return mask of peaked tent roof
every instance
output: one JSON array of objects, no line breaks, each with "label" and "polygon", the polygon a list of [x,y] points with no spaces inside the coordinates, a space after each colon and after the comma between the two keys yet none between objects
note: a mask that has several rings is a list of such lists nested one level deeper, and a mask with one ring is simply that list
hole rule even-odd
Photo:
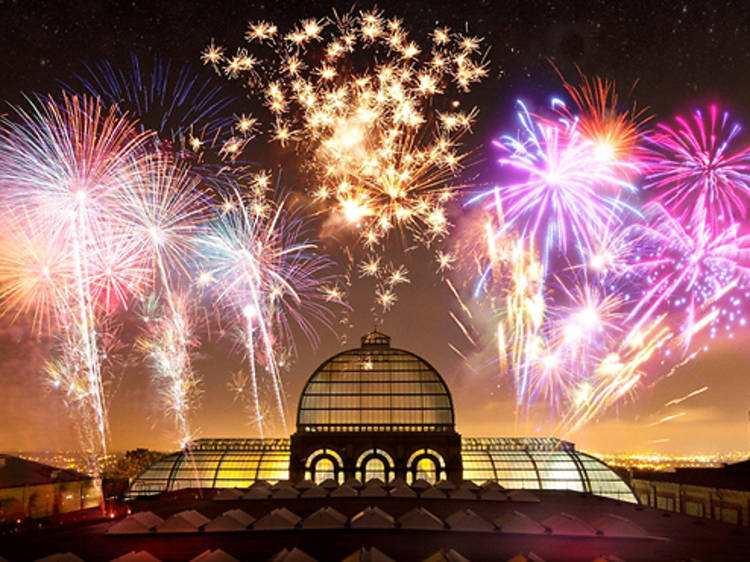
[{"label": "peaked tent roof", "polygon": [[208,549],[192,559],[190,562],[239,562],[239,560],[219,548],[213,551]]},{"label": "peaked tent roof", "polygon": [[148,552],[144,550],[138,551],[131,551],[119,557],[113,559],[111,562],[160,562],[160,559],[154,556]]}]

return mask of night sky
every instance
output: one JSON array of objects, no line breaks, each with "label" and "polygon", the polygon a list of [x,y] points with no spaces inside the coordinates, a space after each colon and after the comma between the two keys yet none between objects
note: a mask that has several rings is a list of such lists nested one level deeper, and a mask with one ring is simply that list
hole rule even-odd
[{"label": "night sky", "polygon": [[[520,96],[539,104],[564,91],[550,60],[572,80],[577,64],[585,74],[613,78],[625,93],[635,83],[634,99],[660,119],[707,102],[719,102],[741,122],[750,123],[750,105],[747,94],[750,78],[750,7],[747,3],[635,2],[453,2],[377,2],[387,17],[398,16],[416,33],[427,34],[439,23],[457,29],[467,24],[471,33],[483,37],[490,50],[490,77],[472,91],[471,99],[482,111],[472,141],[481,155],[477,182],[491,183],[496,173],[490,140],[513,121],[513,103]],[[23,92],[56,93],[88,64],[105,58],[114,65],[127,65],[132,53],[148,61],[156,54],[179,63],[193,62],[200,71],[200,52],[211,40],[231,46],[240,45],[248,20],[272,20],[284,28],[304,17],[325,17],[334,8],[341,12],[352,7],[349,2],[167,2],[158,0],[114,3],[79,1],[62,2],[0,1],[0,99],[20,103]],[[566,436],[582,447],[601,451],[648,450],[672,453],[715,452],[748,449],[748,375],[750,329],[733,340],[712,343],[711,351],[655,386],[642,388],[638,395],[577,434]],[[459,431],[468,436],[542,435],[549,430],[550,417],[541,411],[529,425],[515,426],[507,380],[495,378],[479,356],[472,372],[445,344],[463,339],[445,311],[449,296],[424,254],[416,251],[404,258],[413,282],[399,293],[399,302],[381,327],[392,336],[394,345],[423,355],[443,374],[454,393]],[[75,446],[73,426],[55,396],[43,389],[40,350],[17,325],[0,332],[0,450],[36,450]],[[168,423],[142,369],[129,369],[112,387],[112,447],[117,450],[139,446],[173,449]],[[204,378],[203,404],[195,417],[200,436],[250,436],[242,411],[225,388],[228,375],[239,364],[225,346],[207,346],[197,366]],[[343,346],[335,335],[326,332],[316,350],[301,341],[299,359],[286,377],[289,403],[295,405],[302,385],[315,367]],[[374,325],[367,305],[368,287],[354,288],[352,326],[338,328],[349,346]],[[671,411],[664,408],[664,402],[707,384],[709,391]],[[237,95],[236,113],[253,110],[242,89],[226,81],[227,95]],[[649,425],[667,414],[683,411],[687,414],[669,424]],[[358,3],[357,9],[371,8],[371,3]]]}]

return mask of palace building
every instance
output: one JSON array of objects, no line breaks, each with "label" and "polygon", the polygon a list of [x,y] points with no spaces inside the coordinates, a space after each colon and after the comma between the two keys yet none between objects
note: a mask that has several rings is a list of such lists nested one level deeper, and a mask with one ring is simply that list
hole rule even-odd
[{"label": "palace building", "polygon": [[450,392],[443,378],[427,361],[410,352],[392,347],[388,336],[376,331],[362,337],[360,347],[341,352],[325,361],[309,378],[299,400],[296,432],[287,439],[201,439],[192,443],[189,449],[168,455],[155,463],[132,483],[129,493],[131,498],[187,488],[245,488],[260,480],[271,482],[310,480],[317,483],[332,479],[340,484],[351,478],[364,482],[376,478],[384,482],[397,478],[410,483],[422,479],[430,483],[446,480],[457,484],[464,480],[493,481],[508,489],[546,490],[571,490],[631,502],[637,501],[632,491],[619,475],[602,462],[575,449],[574,444],[552,438],[464,438],[455,430],[455,412]]},{"label": "palace building", "polygon": [[24,532],[0,529],[0,560],[155,562],[163,561],[218,562],[261,561],[284,562],[485,562],[707,560],[747,560],[750,538],[743,526],[656,509],[639,503],[630,487],[604,463],[579,451],[570,443],[550,438],[462,437],[456,430],[456,414],[448,387],[438,371],[415,354],[391,347],[389,337],[375,331],[363,337],[361,346],[328,358],[310,377],[300,396],[295,434],[283,439],[200,439],[188,448],[161,458],[132,482],[124,516]]}]

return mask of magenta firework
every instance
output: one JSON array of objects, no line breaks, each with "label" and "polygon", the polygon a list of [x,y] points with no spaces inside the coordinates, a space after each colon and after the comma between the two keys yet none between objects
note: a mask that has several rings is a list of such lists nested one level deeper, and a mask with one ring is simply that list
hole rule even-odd
[{"label": "magenta firework", "polygon": [[706,110],[696,109],[689,118],[676,117],[674,126],[659,122],[654,131],[648,138],[645,162],[649,168],[643,187],[652,191],[652,196],[683,221],[708,222],[712,229],[734,224],[735,220],[746,217],[748,198],[750,194],[750,149],[740,144],[738,137],[742,127],[736,122],[732,121],[727,111],[722,111],[715,105],[710,105]]},{"label": "magenta firework", "polygon": [[[471,234],[472,245],[455,249],[463,265],[447,276],[464,321],[452,316],[473,346],[487,311],[492,311],[500,374],[514,381],[518,413],[527,413],[539,402],[559,411],[560,431],[573,430],[632,393],[646,381],[673,371],[706,347],[706,339],[732,333],[746,322],[741,306],[746,297],[750,259],[750,239],[745,222],[750,150],[740,142],[741,127],[715,106],[696,111],[690,121],[677,117],[677,127],[661,124],[647,131],[639,113],[619,108],[612,84],[596,80],[583,86],[600,85],[601,96],[573,96],[573,106],[554,98],[551,112],[533,112],[521,101],[518,131],[502,135],[495,145],[503,152],[495,186],[469,200],[467,208],[480,206],[485,210],[460,226]],[[463,283],[471,293],[468,300],[455,288]]]}]

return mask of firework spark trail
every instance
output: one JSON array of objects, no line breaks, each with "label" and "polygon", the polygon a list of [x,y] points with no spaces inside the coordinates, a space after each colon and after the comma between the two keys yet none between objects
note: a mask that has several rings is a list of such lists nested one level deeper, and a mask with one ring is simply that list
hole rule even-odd
[{"label": "firework spark trail", "polygon": [[563,433],[575,431],[588,423],[600,413],[634,390],[643,377],[642,367],[658,351],[664,348],[674,336],[673,332],[666,319],[666,315],[663,315],[644,326],[630,331],[616,350],[606,355],[601,361],[594,372],[595,379],[581,387],[583,391],[555,430]]},{"label": "firework spark trail", "polygon": [[196,260],[195,247],[198,233],[207,213],[207,199],[198,188],[199,180],[187,166],[175,163],[162,156],[155,155],[141,161],[137,180],[128,185],[120,194],[121,214],[131,240],[136,240],[146,268],[153,275],[154,296],[146,302],[141,316],[144,320],[144,330],[139,347],[152,359],[153,373],[169,412],[173,415],[180,445],[184,448],[192,439],[189,417],[199,393],[198,378],[192,367],[192,355],[197,345],[192,333],[192,322],[186,301],[190,294],[186,289],[175,290],[175,284],[189,276],[189,267]]},{"label": "firework spark trail", "polygon": [[645,322],[660,310],[665,303],[671,303],[687,309],[688,324],[687,331],[691,331],[692,318],[696,317],[695,310],[697,306],[714,303],[719,295],[723,294],[750,273],[750,235],[739,235],[739,223],[734,223],[715,234],[707,222],[703,221],[686,225],[659,204],[649,204],[648,209],[651,220],[650,224],[643,227],[644,234],[651,246],[646,248],[641,259],[631,266],[647,278],[648,287],[639,301],[630,313],[630,318],[641,317],[640,322]]},{"label": "firework spark trail", "polygon": [[217,302],[217,312],[231,315],[241,327],[241,341],[247,356],[254,413],[260,432],[264,432],[264,420],[257,367],[261,366],[268,374],[282,429],[286,431],[286,405],[281,374],[286,350],[294,351],[294,339],[291,333],[292,323],[314,343],[318,336],[312,321],[329,325],[332,315],[329,305],[334,293],[331,288],[338,280],[331,272],[329,260],[318,254],[316,243],[307,236],[305,221],[287,208],[287,201],[269,199],[264,192],[252,194],[250,200],[235,191],[224,195],[225,203],[215,218],[210,221],[200,243],[207,257],[208,273],[211,279]]},{"label": "firework spark trail", "polygon": [[[138,131],[135,123],[126,115],[119,115],[113,110],[107,111],[92,98],[63,95],[59,104],[52,99],[29,100],[29,109],[16,108],[14,115],[2,118],[0,134],[0,183],[4,188],[4,203],[10,208],[23,209],[23,215],[44,239],[54,241],[70,266],[70,279],[57,294],[61,299],[45,301],[53,310],[43,314],[64,318],[61,356],[82,364],[81,368],[69,367],[83,383],[86,391],[69,393],[86,398],[74,404],[81,411],[83,422],[82,433],[91,437],[86,447],[92,451],[91,472],[100,475],[99,459],[106,455],[108,427],[106,413],[107,408],[102,383],[100,339],[103,335],[99,332],[101,305],[94,297],[102,292],[95,286],[101,279],[109,283],[114,272],[96,271],[105,260],[100,259],[103,238],[112,233],[112,212],[113,193],[132,180],[134,173],[134,154],[144,154],[149,135]],[[12,299],[4,302],[4,309],[14,304]],[[13,296],[12,288],[6,295]]]},{"label": "firework spark trail", "polygon": [[664,417],[655,422],[648,424],[648,427],[652,427],[669,421],[683,417],[688,414],[686,412],[682,412],[680,413],[667,416]]},{"label": "firework spark trail", "polygon": [[687,394],[681,397],[669,401],[663,406],[667,407],[679,404],[691,398],[699,395],[709,390],[709,386],[704,386]]},{"label": "firework spark trail", "polygon": [[599,285],[592,283],[583,275],[568,286],[558,279],[556,289],[559,293],[548,308],[546,316],[537,329],[533,353],[526,353],[525,357],[528,385],[528,395],[520,398],[527,408],[529,402],[541,396],[562,413],[568,402],[576,403],[593,386],[592,375],[600,366],[601,358],[609,354],[623,330],[622,299],[617,295],[603,292]]},{"label": "firework spark trail", "polygon": [[653,134],[649,136],[645,161],[648,167],[645,188],[653,191],[656,200],[662,203],[673,215],[686,223],[707,222],[711,230],[717,231],[721,227],[734,224],[734,220],[747,217],[748,197],[750,193],[750,148],[736,149],[736,139],[741,130],[740,124],[730,122],[729,112],[720,112],[716,105],[711,105],[706,113],[700,110],[693,112],[692,121],[679,116],[675,119],[677,127],[660,123]]},{"label": "firework spark trail", "polygon": [[166,410],[174,419],[180,448],[187,448],[193,436],[189,415],[200,393],[199,380],[191,367],[192,353],[198,342],[192,335],[187,303],[173,294],[169,295],[170,303],[166,306],[153,294],[144,302],[140,315],[144,324],[141,335],[137,339],[137,347],[151,360],[156,381]]}]

